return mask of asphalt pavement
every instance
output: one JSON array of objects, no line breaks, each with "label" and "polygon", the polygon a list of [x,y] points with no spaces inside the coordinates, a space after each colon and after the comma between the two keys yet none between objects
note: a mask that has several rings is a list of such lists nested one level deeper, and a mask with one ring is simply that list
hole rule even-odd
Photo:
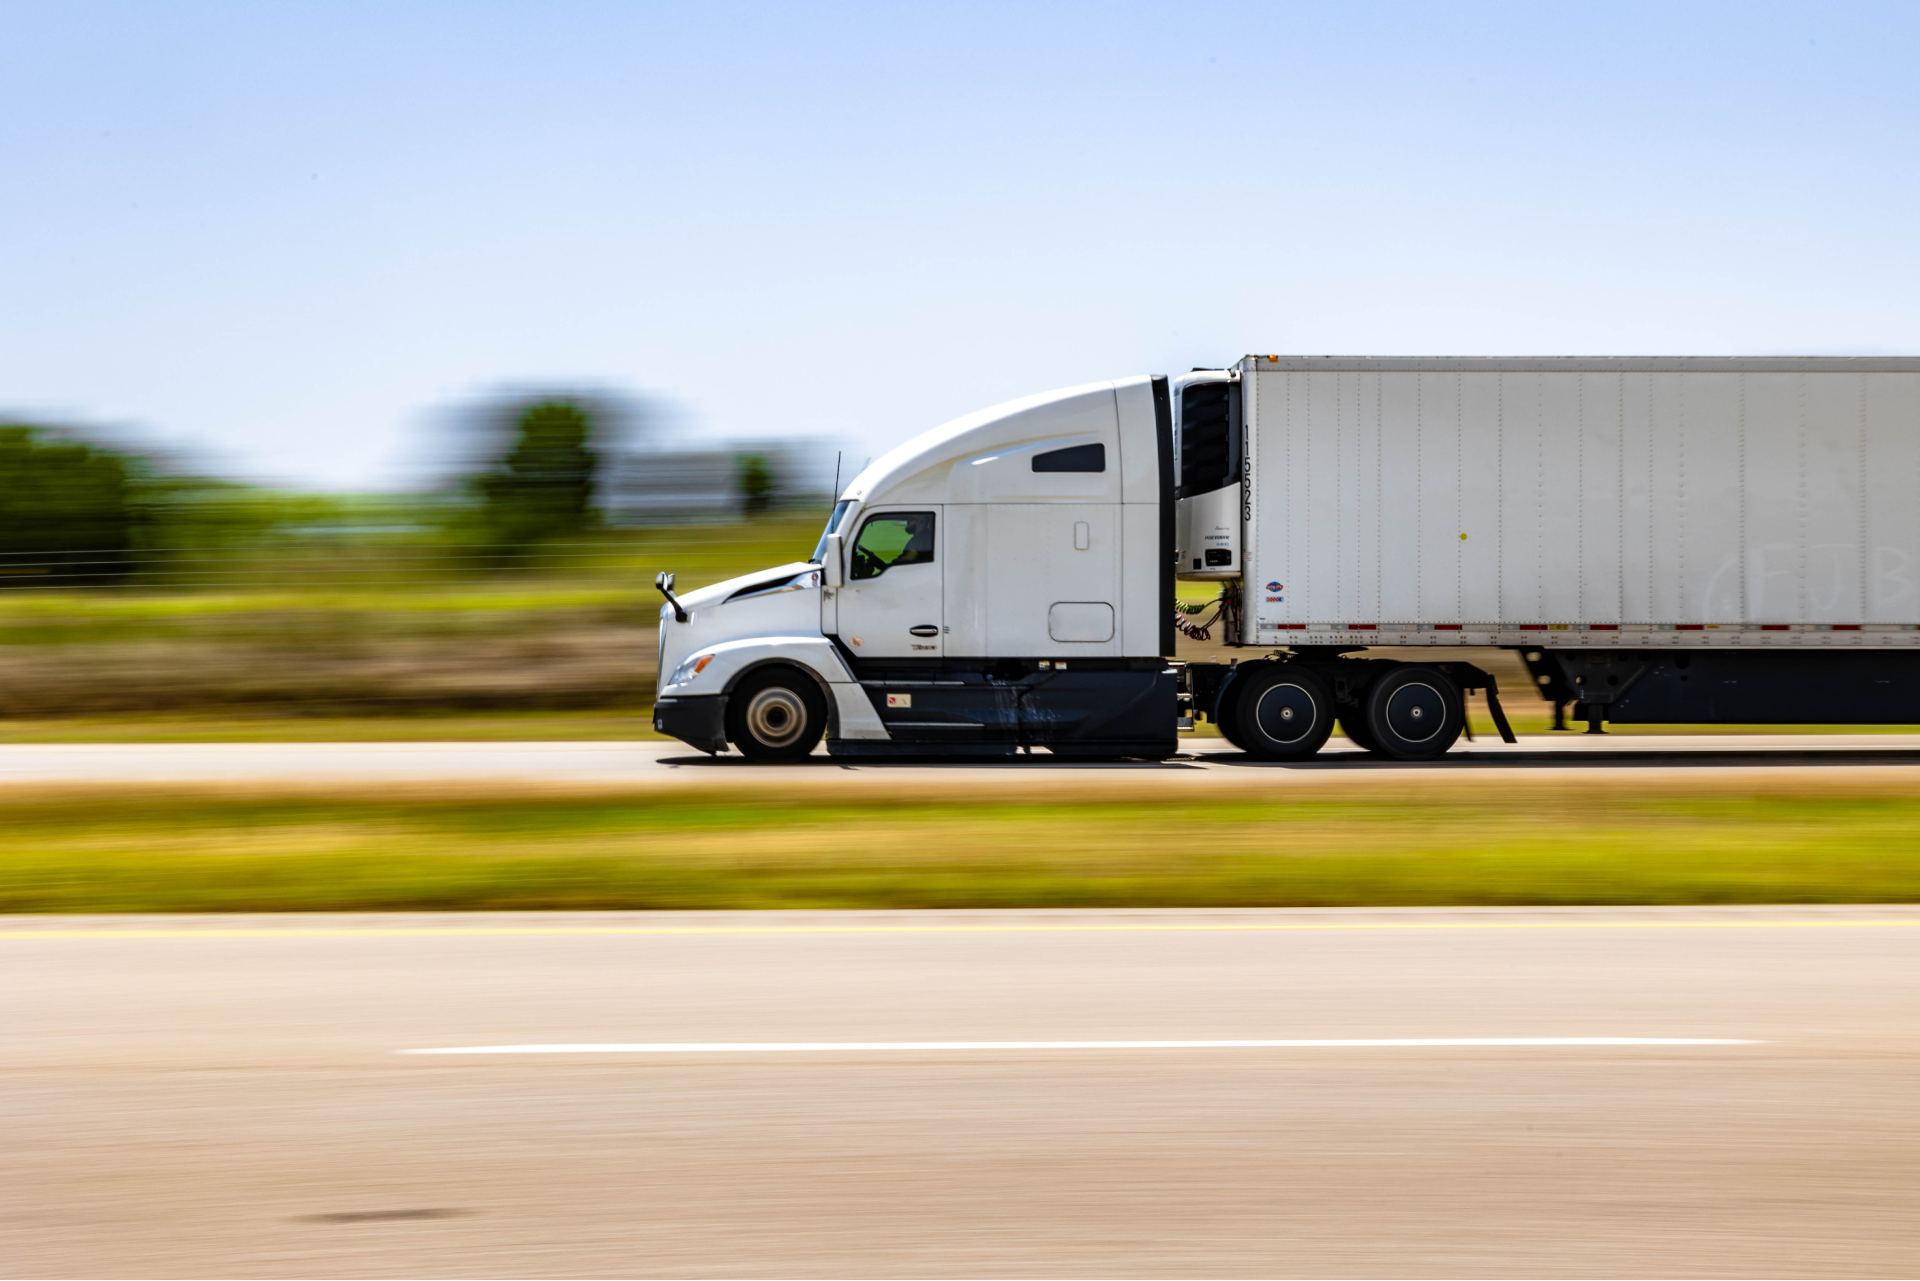
[{"label": "asphalt pavement", "polygon": [[1913,1276],[1920,1262],[1920,908],[499,915],[0,919],[0,1070],[6,1074],[0,1267],[7,1276]]},{"label": "asphalt pavement", "polygon": [[507,781],[644,786],[704,783],[755,785],[784,780],[821,784],[881,774],[964,787],[992,787],[1012,777],[1031,782],[1084,780],[1090,774],[1130,771],[1191,778],[1197,783],[1393,780],[1458,771],[1631,770],[1646,772],[1761,771],[1772,774],[1870,768],[1906,771],[1920,782],[1920,735],[1898,733],[1667,735],[1571,733],[1531,734],[1512,746],[1486,737],[1460,744],[1436,762],[1410,763],[1380,759],[1337,739],[1308,761],[1285,763],[1256,761],[1215,737],[1185,740],[1180,755],[1166,762],[1095,762],[1053,757],[1042,749],[1029,756],[992,760],[834,760],[822,748],[801,764],[775,767],[751,764],[734,752],[712,757],[676,742],[252,743],[0,745],[0,785],[30,783],[302,782],[306,783]]}]

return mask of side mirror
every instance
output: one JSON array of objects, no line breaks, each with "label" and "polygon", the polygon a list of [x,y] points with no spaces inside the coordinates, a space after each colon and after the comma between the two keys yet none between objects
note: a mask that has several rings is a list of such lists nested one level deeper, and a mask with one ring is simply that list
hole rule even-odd
[{"label": "side mirror", "polygon": [[822,568],[824,586],[830,589],[839,589],[843,584],[843,539],[839,533],[831,533],[826,536]]},{"label": "side mirror", "polygon": [[674,574],[663,571],[656,576],[656,588],[667,600],[671,606],[677,622],[686,623],[690,618],[673,591],[675,578]]}]

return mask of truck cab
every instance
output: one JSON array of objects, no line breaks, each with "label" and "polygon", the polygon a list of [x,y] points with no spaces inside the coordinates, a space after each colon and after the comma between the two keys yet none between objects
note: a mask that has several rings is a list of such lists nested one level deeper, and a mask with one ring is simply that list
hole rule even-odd
[{"label": "truck cab", "polygon": [[832,756],[1011,755],[1039,746],[1063,755],[1165,757],[1176,750],[1176,676],[1173,666],[1175,475],[1173,410],[1166,378],[1138,377],[1068,388],[995,406],[928,431],[871,462],[841,493],[811,558],[673,597],[662,609],[655,728],[712,753],[731,744],[752,760],[793,760],[807,755],[824,735]]}]

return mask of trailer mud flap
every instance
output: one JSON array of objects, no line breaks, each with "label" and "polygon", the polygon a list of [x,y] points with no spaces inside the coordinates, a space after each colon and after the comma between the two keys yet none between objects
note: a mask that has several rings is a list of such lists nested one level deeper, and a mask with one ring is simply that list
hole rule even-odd
[{"label": "trailer mud flap", "polygon": [[[1485,692],[1489,712],[1504,744],[1517,744],[1517,738],[1512,731],[1499,699],[1496,677],[1475,665],[1462,662],[1444,662],[1435,665],[1452,677],[1459,685],[1463,694],[1478,690]],[[1463,723],[1468,741],[1474,741],[1469,727]]]},{"label": "trailer mud flap", "polygon": [[1485,692],[1488,709],[1503,742],[1507,744],[1517,744],[1517,738],[1511,729],[1498,697],[1497,681],[1489,674],[1486,679]]}]

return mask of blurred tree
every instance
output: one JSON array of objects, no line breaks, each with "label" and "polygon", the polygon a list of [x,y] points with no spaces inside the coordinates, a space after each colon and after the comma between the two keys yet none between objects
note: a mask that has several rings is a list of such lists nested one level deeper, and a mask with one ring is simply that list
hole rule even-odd
[{"label": "blurred tree", "polygon": [[107,585],[123,581],[134,570],[133,551],[141,512],[133,494],[135,469],[130,459],[104,448],[48,437],[43,429],[22,425],[0,425],[0,585],[19,586]]},{"label": "blurred tree", "polygon": [[777,489],[776,480],[767,456],[747,453],[737,459],[736,485],[745,513],[750,516],[760,515],[771,509]]},{"label": "blurred tree", "polygon": [[583,532],[596,526],[599,518],[594,503],[600,460],[594,441],[594,416],[580,404],[564,400],[542,400],[521,408],[514,417],[510,444],[492,466],[470,480],[470,487],[480,504],[479,516],[487,540],[502,556],[518,556],[539,543]]}]

